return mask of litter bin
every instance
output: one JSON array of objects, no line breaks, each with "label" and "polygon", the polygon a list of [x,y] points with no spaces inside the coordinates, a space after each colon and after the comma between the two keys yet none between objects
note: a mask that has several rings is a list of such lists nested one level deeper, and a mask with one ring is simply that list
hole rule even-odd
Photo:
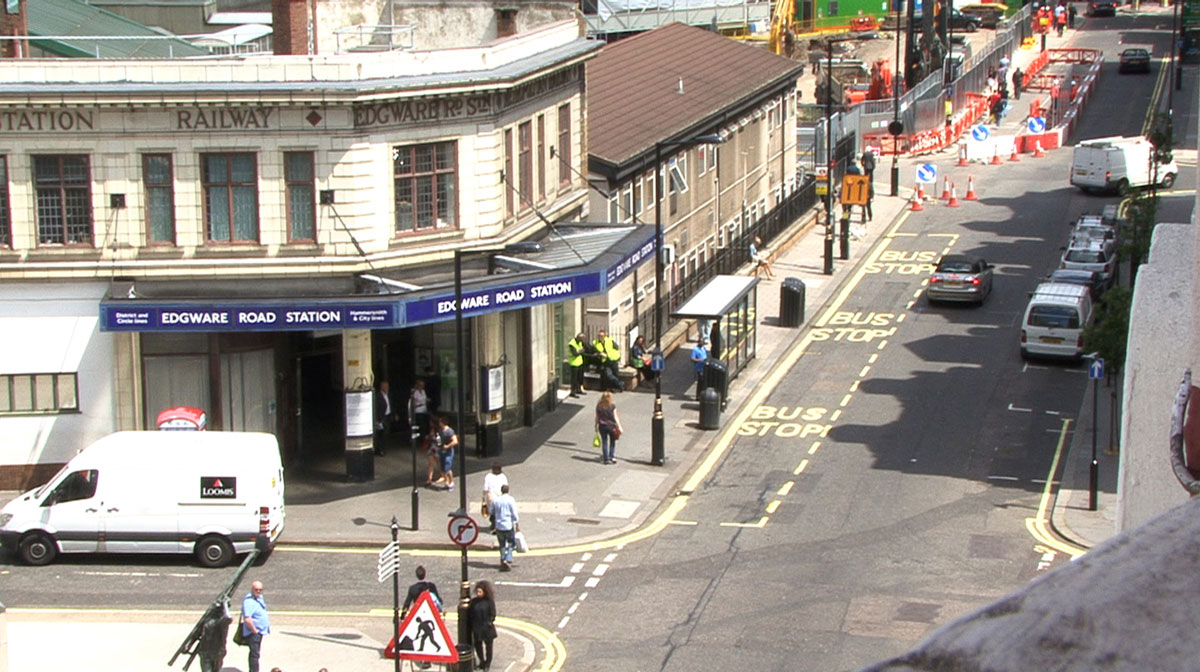
[{"label": "litter bin", "polygon": [[719,429],[720,424],[721,404],[721,397],[715,389],[708,387],[701,392],[700,399],[700,418],[699,423],[701,429],[710,430]]},{"label": "litter bin", "polygon": [[703,386],[706,388],[712,388],[718,395],[722,411],[728,403],[728,386],[729,380],[727,364],[717,359],[711,357],[705,361],[705,365],[703,379]]},{"label": "litter bin", "polygon": [[456,648],[458,656],[458,662],[447,667],[454,672],[473,672],[475,660],[473,648],[470,643],[463,643],[461,642],[456,644]]},{"label": "litter bin", "polygon": [[477,457],[482,458],[494,457],[500,455],[503,451],[503,435],[499,423],[479,425],[476,431],[476,449],[475,453]]},{"label": "litter bin", "polygon": [[804,323],[805,307],[805,285],[800,278],[788,277],[781,284],[779,324],[784,327],[799,327]]}]

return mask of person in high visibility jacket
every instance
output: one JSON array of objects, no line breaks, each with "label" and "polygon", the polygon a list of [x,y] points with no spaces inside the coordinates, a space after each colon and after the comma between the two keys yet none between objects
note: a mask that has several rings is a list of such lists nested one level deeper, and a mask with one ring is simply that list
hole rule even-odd
[{"label": "person in high visibility jacket", "polygon": [[601,376],[605,383],[602,387],[614,391],[621,391],[619,372],[620,351],[612,338],[608,336],[605,330],[600,330],[593,344],[597,351],[604,360],[600,367]]},{"label": "person in high visibility jacket", "polygon": [[581,331],[567,343],[567,348],[569,353],[568,364],[571,369],[571,377],[570,382],[571,388],[570,397],[578,397],[585,393],[582,388],[583,379],[585,343],[586,339]]}]

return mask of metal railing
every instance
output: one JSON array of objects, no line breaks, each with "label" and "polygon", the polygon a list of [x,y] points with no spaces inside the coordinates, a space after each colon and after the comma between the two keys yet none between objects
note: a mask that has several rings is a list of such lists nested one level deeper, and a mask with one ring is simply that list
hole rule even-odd
[{"label": "metal railing", "polygon": [[337,53],[375,51],[413,50],[416,25],[370,25],[360,24],[334,30]]}]

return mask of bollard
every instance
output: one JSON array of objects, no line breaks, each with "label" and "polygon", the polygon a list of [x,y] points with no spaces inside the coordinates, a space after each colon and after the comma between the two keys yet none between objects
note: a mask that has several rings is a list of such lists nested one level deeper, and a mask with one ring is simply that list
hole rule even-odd
[{"label": "bollard", "polygon": [[458,658],[457,662],[447,667],[455,672],[473,672],[475,669],[475,660],[473,646],[469,643],[464,643],[460,642],[456,646]]},{"label": "bollard", "polygon": [[721,404],[721,397],[715,389],[708,387],[703,390],[700,396],[700,429],[713,430],[719,429],[720,424]]}]

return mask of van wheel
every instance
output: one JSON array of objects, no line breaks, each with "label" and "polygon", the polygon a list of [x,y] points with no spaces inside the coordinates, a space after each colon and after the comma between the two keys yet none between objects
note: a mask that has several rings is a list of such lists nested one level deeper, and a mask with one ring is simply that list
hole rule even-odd
[{"label": "van wheel", "polygon": [[225,537],[214,535],[204,537],[197,542],[195,553],[198,561],[203,567],[216,568],[224,567],[230,564],[234,556],[234,550],[231,543]]},{"label": "van wheel", "polygon": [[1117,194],[1123,197],[1128,196],[1130,192],[1130,185],[1126,179],[1123,179],[1118,182],[1116,189]]},{"label": "van wheel", "polygon": [[1164,189],[1171,189],[1175,181],[1176,175],[1168,173],[1162,180],[1159,186]]},{"label": "van wheel", "polygon": [[53,562],[58,552],[57,547],[53,539],[43,532],[31,532],[23,537],[19,544],[19,556],[26,563],[33,566],[44,566]]}]

